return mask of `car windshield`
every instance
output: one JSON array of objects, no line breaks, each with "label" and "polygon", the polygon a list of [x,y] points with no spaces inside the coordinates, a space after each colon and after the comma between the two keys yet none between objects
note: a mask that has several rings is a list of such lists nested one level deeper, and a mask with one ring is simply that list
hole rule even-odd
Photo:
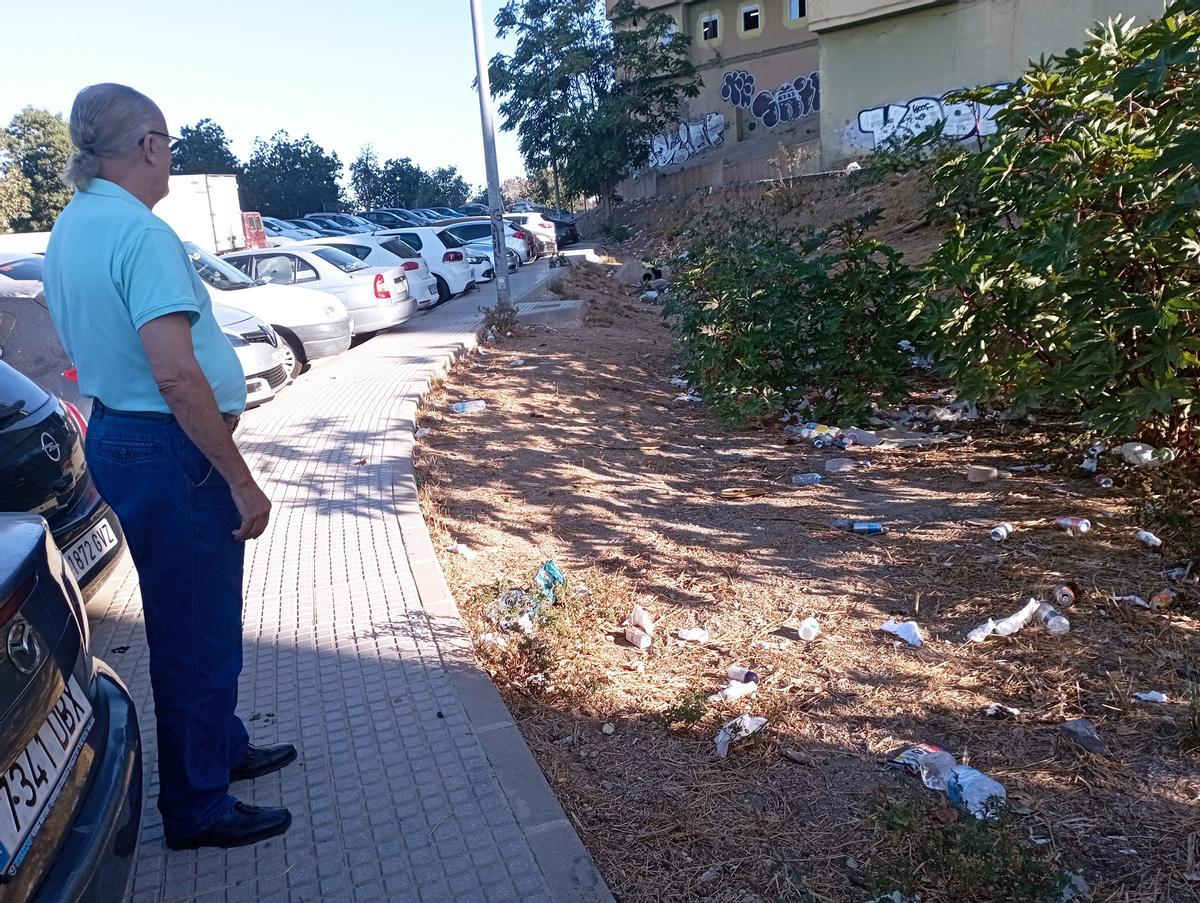
[{"label": "car windshield", "polygon": [[44,259],[39,256],[28,256],[0,263],[0,274],[14,280],[24,280],[43,281],[43,267]]},{"label": "car windshield", "polygon": [[214,288],[223,291],[243,289],[259,284],[248,276],[228,263],[214,256],[192,242],[184,242],[185,246],[193,265],[201,279]]},{"label": "car windshield", "polygon": [[368,268],[368,265],[359,260],[355,257],[339,249],[325,246],[327,247],[314,248],[311,253],[341,270],[347,273]]}]

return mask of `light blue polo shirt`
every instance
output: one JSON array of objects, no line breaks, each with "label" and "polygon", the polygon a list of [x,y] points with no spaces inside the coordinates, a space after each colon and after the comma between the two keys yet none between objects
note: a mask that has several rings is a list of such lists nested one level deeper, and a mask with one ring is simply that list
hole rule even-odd
[{"label": "light blue polo shirt", "polygon": [[170,412],[153,376],[138,330],[151,320],[172,312],[188,313],[195,356],[211,386],[222,413],[241,414],[246,402],[245,376],[234,349],[214,318],[210,296],[176,233],[133,195],[113,182],[95,178],[86,190],[78,190],[52,228],[44,266],[45,297],[66,351],[78,369],[80,393],[97,399],[114,410]]}]

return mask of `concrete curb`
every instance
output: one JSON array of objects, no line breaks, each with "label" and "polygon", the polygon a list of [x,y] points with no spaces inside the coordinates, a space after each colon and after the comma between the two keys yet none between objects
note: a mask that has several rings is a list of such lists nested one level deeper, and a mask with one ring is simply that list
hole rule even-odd
[{"label": "concrete curb", "polygon": [[[463,703],[472,727],[492,766],[556,903],[613,903],[613,897],[527,745],[494,684],[476,662],[472,641],[444,576],[419,505],[412,453],[418,404],[415,400],[402,407],[402,427],[408,430],[401,444],[403,465],[393,489],[397,515],[411,572],[448,676]],[[523,309],[520,322],[559,326],[582,325],[586,304],[580,300],[539,305]],[[477,349],[483,330],[481,323],[473,335],[447,349],[431,363],[429,378],[416,394],[419,400],[425,397],[433,381],[445,375],[453,364]],[[552,306],[545,317],[526,318],[525,310],[535,315]]]},{"label": "concrete curb", "polygon": [[582,326],[586,320],[587,302],[580,300],[557,301],[530,303],[518,306],[517,321],[524,325],[541,325],[561,328]]}]

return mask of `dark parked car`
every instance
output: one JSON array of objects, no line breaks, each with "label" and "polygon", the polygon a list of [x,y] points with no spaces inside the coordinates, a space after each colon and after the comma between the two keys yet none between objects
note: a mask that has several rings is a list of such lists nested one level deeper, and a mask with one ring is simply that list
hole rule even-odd
[{"label": "dark parked car", "polygon": [[94,487],[84,459],[83,441],[87,427],[83,415],[73,404],[59,400],[7,364],[0,362],[0,511],[33,513],[45,517],[75,580],[83,587],[98,587],[122,553],[124,538],[118,519]]},{"label": "dark parked car", "polygon": [[553,224],[555,228],[557,245],[561,248],[570,245],[578,243],[580,239],[575,220],[558,215],[543,214],[543,219]]},{"label": "dark parked car", "polygon": [[142,805],[142,771],[140,737],[134,703],[117,674],[89,653],[89,634],[82,596],[68,564],[58,550],[46,521],[38,515],[0,513],[0,732],[0,899],[18,901],[117,901],[125,898],[135,862]]},{"label": "dark parked car", "polygon": [[486,216],[490,215],[486,205],[473,203],[464,205],[457,210],[459,214],[465,216]]},{"label": "dark parked car", "polygon": [[401,228],[421,224],[416,217],[409,216],[393,210],[381,210],[362,211],[357,215],[383,228]]}]

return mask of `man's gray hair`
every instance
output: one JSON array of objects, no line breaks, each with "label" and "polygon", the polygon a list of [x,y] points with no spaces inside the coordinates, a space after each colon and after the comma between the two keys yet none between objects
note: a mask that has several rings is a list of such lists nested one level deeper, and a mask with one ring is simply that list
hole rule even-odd
[{"label": "man's gray hair", "polygon": [[123,157],[132,153],[141,139],[158,125],[159,112],[157,106],[146,96],[130,87],[113,83],[101,83],[84,88],[77,94],[71,110],[69,127],[71,139],[78,151],[70,158],[61,178],[69,186],[85,190],[99,172],[102,159]]}]

